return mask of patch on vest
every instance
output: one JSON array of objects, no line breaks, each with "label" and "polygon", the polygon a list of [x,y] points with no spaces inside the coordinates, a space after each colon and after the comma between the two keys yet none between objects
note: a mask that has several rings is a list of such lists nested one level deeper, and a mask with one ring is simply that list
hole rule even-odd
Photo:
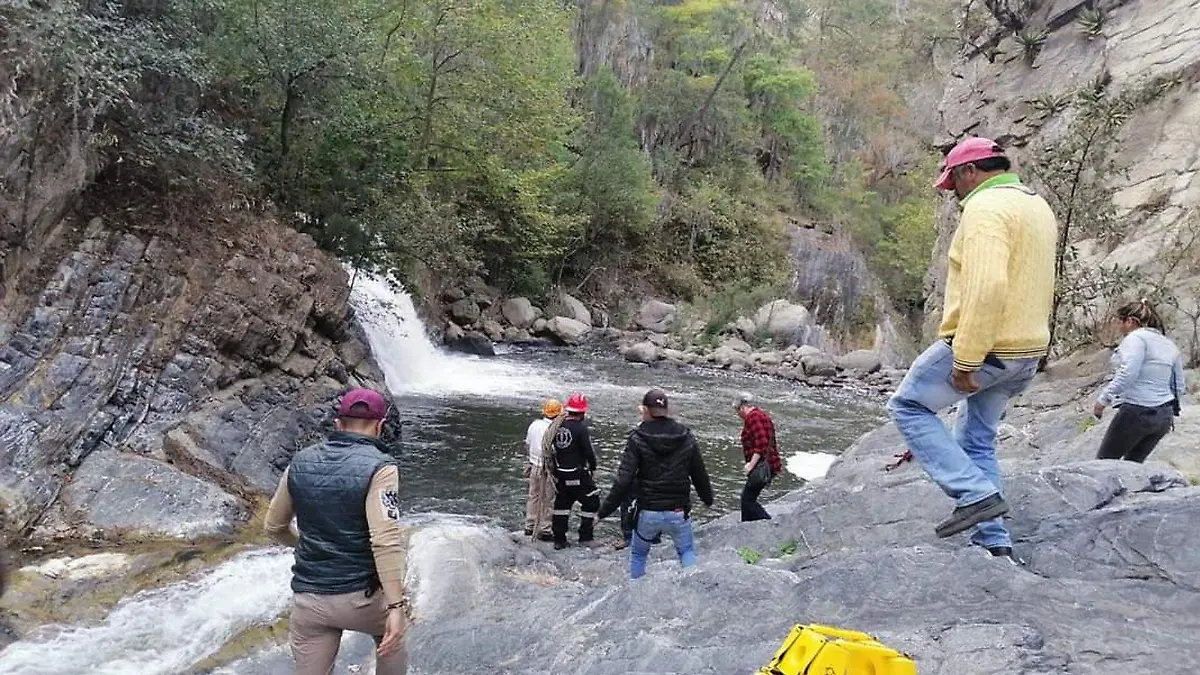
[{"label": "patch on vest", "polygon": [[573,443],[573,435],[570,430],[564,427],[560,427],[556,432],[553,443],[554,447],[558,449],[566,449]]},{"label": "patch on vest", "polygon": [[380,501],[385,517],[394,520],[398,520],[400,516],[399,500],[397,491],[393,490],[380,491]]}]

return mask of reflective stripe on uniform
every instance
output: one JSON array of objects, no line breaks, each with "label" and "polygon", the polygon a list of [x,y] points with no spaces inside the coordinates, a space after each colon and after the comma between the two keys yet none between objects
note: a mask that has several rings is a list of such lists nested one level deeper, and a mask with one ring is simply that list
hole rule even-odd
[{"label": "reflective stripe on uniform", "polygon": [[580,518],[589,518],[593,519],[597,516],[595,512],[588,512],[580,511]]},{"label": "reflective stripe on uniform", "polygon": [[571,509],[566,510],[554,510],[552,515],[557,516],[571,516]]}]

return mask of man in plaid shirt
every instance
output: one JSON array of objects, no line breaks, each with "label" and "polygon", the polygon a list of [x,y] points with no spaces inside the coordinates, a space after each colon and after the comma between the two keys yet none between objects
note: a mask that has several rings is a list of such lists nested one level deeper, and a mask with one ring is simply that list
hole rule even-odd
[{"label": "man in plaid shirt", "polygon": [[739,395],[735,405],[737,413],[744,423],[741,438],[746,465],[744,469],[748,479],[741,494],[742,522],[758,520],[771,519],[770,515],[758,501],[759,496],[770,482],[770,478],[765,482],[755,481],[752,476],[752,472],[759,462],[767,462],[772,477],[782,472],[782,464],[777,445],[773,421],[767,413],[755,405],[751,394],[744,392]]}]

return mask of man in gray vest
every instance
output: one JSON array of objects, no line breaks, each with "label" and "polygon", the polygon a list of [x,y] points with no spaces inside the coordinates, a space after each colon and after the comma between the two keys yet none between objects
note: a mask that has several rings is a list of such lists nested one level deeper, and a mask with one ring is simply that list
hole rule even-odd
[{"label": "man in gray vest", "polygon": [[[407,653],[402,640],[408,624],[408,604],[403,583],[405,574],[405,534],[399,523],[398,470],[393,460],[377,442],[389,407],[382,395],[369,389],[353,389],[341,398],[334,432],[323,442],[298,452],[282,476],[265,518],[265,530],[273,539],[296,548],[291,587],[295,595],[289,623],[289,637],[298,675],[328,675],[334,664],[344,630],[370,634],[377,643],[376,675],[403,675],[407,669]],[[289,527],[294,515],[298,533]]]}]

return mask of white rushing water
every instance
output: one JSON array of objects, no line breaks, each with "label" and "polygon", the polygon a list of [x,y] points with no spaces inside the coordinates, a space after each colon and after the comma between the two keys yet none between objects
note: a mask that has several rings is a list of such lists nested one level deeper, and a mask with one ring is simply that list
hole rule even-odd
[{"label": "white rushing water", "polygon": [[808,452],[800,451],[786,457],[784,464],[787,471],[805,480],[816,480],[824,477],[839,456],[821,452]]},{"label": "white rushing water", "polygon": [[237,633],[253,625],[272,622],[285,611],[290,600],[290,569],[293,559],[290,550],[275,548],[240,554],[198,578],[139,593],[120,602],[100,624],[74,627],[50,626],[0,652],[0,675],[63,675],[69,673],[86,673],[90,675],[171,675],[180,673],[212,654]]},{"label": "white rushing water", "polygon": [[366,334],[376,360],[385,377],[389,389],[395,394],[417,394],[436,397],[467,395],[486,397],[517,397],[538,396],[547,391],[555,391],[560,387],[537,367],[505,360],[450,353],[438,349],[429,338],[408,294],[384,278],[367,272],[350,270],[354,278],[350,299],[358,320]]}]

